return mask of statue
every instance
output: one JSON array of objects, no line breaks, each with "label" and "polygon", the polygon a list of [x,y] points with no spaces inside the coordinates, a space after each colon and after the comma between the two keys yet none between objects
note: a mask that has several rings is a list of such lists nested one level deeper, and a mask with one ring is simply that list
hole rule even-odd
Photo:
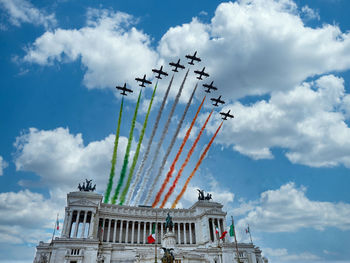
[{"label": "statue", "polygon": [[85,179],[86,182],[86,186],[84,181],[81,186],[80,182],[77,188],[79,189],[79,191],[91,192],[90,191],[92,192],[96,190],[96,183],[92,188],[92,180],[89,180]]},{"label": "statue", "polygon": [[207,197],[206,195],[205,200],[209,200],[208,201],[212,199],[212,195],[208,193],[207,192]]},{"label": "statue", "polygon": [[164,252],[164,254],[162,258],[161,257],[161,262],[164,263],[173,263],[175,259],[175,258],[172,252],[173,249],[172,248],[168,249],[164,247],[162,247],[162,248]]},{"label": "statue", "polygon": [[206,197],[204,194],[204,190],[197,189],[198,193],[199,191],[198,199],[199,201],[203,200],[207,200],[208,201],[212,199],[212,195],[208,193],[207,193]]},{"label": "statue", "polygon": [[169,230],[172,230],[173,226],[172,218],[168,212],[166,220],[165,229],[168,229],[169,227]]},{"label": "statue", "polygon": [[204,190],[197,189],[198,193],[199,191],[198,200],[204,200]]}]

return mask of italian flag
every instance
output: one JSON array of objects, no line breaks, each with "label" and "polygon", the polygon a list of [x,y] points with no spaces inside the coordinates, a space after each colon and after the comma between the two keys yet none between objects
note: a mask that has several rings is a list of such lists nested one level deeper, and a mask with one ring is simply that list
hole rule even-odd
[{"label": "italian flag", "polygon": [[156,241],[155,236],[155,224],[153,224],[151,236],[150,234],[147,239],[148,239],[148,243],[151,244],[155,242]]},{"label": "italian flag", "polygon": [[229,233],[232,238],[235,234],[234,231],[234,226],[233,223],[230,227],[230,232]]},{"label": "italian flag", "polygon": [[227,233],[227,231],[224,231],[220,237],[219,239],[221,239],[225,238],[225,237]]},{"label": "italian flag", "polygon": [[215,229],[215,233],[218,234],[219,232],[219,230],[217,226]]}]

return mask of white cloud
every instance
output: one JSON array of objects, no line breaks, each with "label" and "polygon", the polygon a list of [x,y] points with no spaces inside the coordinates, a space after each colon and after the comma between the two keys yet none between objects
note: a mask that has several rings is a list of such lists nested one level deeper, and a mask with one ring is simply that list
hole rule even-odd
[{"label": "white cloud", "polygon": [[30,62],[42,65],[51,65],[54,61],[65,62],[70,62],[79,59],[86,69],[84,77],[84,84],[89,88],[114,88],[116,84],[121,85],[125,82],[135,83],[134,77],[151,71],[152,66],[155,66],[158,58],[157,54],[150,48],[150,37],[131,25],[135,22],[132,16],[120,12],[114,13],[110,11],[90,9],[88,15],[86,26],[79,29],[58,29],[53,32],[47,32],[40,37],[36,39],[32,46],[28,49],[24,60]]},{"label": "white cloud", "polygon": [[275,249],[267,248],[263,248],[263,252],[265,256],[266,254],[269,259],[274,258],[279,261],[286,262],[291,261],[289,262],[302,261],[313,261],[321,259],[320,257],[316,255],[309,252],[305,252],[298,254],[293,254],[289,253],[287,249],[283,248]]},{"label": "white cloud", "polygon": [[246,210],[246,216],[238,222],[238,227],[243,228],[249,223],[255,230],[266,232],[292,232],[304,228],[313,228],[319,230],[323,230],[328,227],[335,227],[344,230],[350,230],[350,204],[340,202],[338,203],[315,201],[308,199],[306,195],[306,190],[304,187],[298,188],[292,183],[288,183],[275,190],[269,190],[262,193],[259,200],[250,203],[251,208]]},{"label": "white cloud", "polygon": [[52,229],[55,222],[57,212],[61,212],[61,218],[63,214],[63,205],[59,206],[57,203],[45,198],[40,194],[31,192],[28,190],[23,190],[25,191],[0,193],[0,242],[3,243],[19,244],[28,243],[37,243],[38,240],[47,240],[51,234],[45,231],[45,229]]},{"label": "white cloud", "polygon": [[52,27],[56,25],[57,23],[56,19],[54,14],[47,14],[44,10],[40,10],[33,6],[29,1],[23,0],[0,0],[0,6],[7,11],[11,23],[16,26],[20,26],[23,23],[30,23],[36,25],[43,25],[47,29]]},{"label": "white cloud", "polygon": [[[104,191],[108,178],[115,136],[111,135],[100,141],[94,141],[85,146],[81,134],[74,135],[70,134],[69,129],[59,128],[47,131],[30,128],[28,132],[16,138],[15,146],[17,150],[15,161],[17,171],[30,171],[40,176],[42,185],[47,186],[56,195],[60,195],[63,199],[68,191],[72,191],[78,182],[82,182],[85,178],[92,179],[97,183],[97,190],[101,192]],[[120,169],[123,159],[127,142],[126,137],[120,137],[118,146],[117,165],[117,169]]]},{"label": "white cloud", "polygon": [[[253,0],[223,3],[218,6],[214,16],[209,24],[205,24],[195,18],[189,23],[170,28],[162,37],[155,51],[150,45],[150,37],[130,25],[134,22],[132,17],[124,13],[92,10],[85,27],[78,29],[58,29],[54,32],[47,32],[36,40],[28,50],[24,59],[29,62],[46,65],[56,61],[73,61],[79,58],[86,69],[84,83],[89,88],[114,87],[116,81],[128,81],[133,83],[135,76],[150,72],[157,62],[163,63],[197,50],[209,72],[214,79],[225,99],[233,99],[251,95],[259,95],[281,90],[288,90],[298,85],[308,77],[327,73],[331,71],[341,71],[350,68],[350,39],[348,33],[342,33],[337,26],[326,24],[318,28],[311,28],[304,25],[294,1]],[[301,12],[311,14],[313,9],[304,7]]]},{"label": "white cloud", "polygon": [[[328,167],[340,165],[350,166],[350,129],[345,121],[349,110],[349,94],[345,94],[344,79],[330,75],[326,75],[312,82],[304,83],[287,92],[274,92],[268,101],[262,100],[253,104],[245,105],[238,102],[224,107],[224,111],[231,109],[235,116],[234,120],[226,121],[216,141],[227,146],[232,146],[237,151],[254,159],[273,158],[271,148],[286,148],[285,155],[291,162],[316,167]],[[213,133],[221,120],[217,119],[209,125],[207,130]]]},{"label": "white cloud", "polygon": [[209,24],[204,24],[195,19],[190,23],[170,28],[160,41],[158,49],[161,56],[166,58],[180,56],[193,50],[197,50],[209,72],[214,79],[225,99],[233,99],[243,97],[247,95],[256,95],[267,94],[275,91],[291,89],[309,77],[329,72],[348,69],[350,65],[350,41],[348,33],[342,33],[337,26],[326,24],[318,28],[312,28],[305,26],[293,1],[251,0],[243,0],[236,2],[223,3],[218,6],[214,16]]},{"label": "white cloud", "polygon": [[2,156],[0,156],[0,176],[4,175],[3,174],[3,170],[8,166],[8,163],[4,160]]},{"label": "white cloud", "polygon": [[320,20],[320,16],[318,12],[313,9],[312,9],[306,5],[307,6],[303,6],[301,10],[303,16],[304,14],[305,18],[311,20],[311,19],[315,19]]}]

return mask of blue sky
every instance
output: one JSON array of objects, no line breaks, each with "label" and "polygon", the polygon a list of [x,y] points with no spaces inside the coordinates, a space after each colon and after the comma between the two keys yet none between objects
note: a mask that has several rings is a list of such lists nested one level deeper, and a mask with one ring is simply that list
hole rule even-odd
[{"label": "blue sky", "polygon": [[[222,202],[229,216],[233,215],[237,224],[239,242],[249,242],[243,230],[249,222],[254,240],[271,262],[349,262],[350,222],[349,168],[350,164],[350,97],[349,93],[350,67],[349,3],[343,0],[291,1],[256,0],[231,2],[211,1],[121,1],[114,3],[107,1],[56,1],[49,4],[45,1],[0,0],[1,15],[0,26],[0,64],[2,75],[0,94],[0,262],[32,262],[36,244],[41,240],[49,240],[57,212],[62,223],[66,193],[75,190],[76,185],[85,178],[93,178],[97,184],[97,192],[104,193],[109,172],[118,113],[121,97],[114,87],[127,82],[135,91],[125,102],[116,174],[118,178],[137,96],[140,89],[133,78],[146,74],[151,77],[151,68],[162,65],[169,71],[168,63],[179,58],[184,62],[184,55],[197,50],[203,62],[192,68],[170,126],[169,135],[174,133],[178,121],[195,84],[193,70],[205,66],[219,89],[213,96],[222,95],[226,103],[222,110],[231,109],[236,118],[226,122],[178,206],[189,207],[197,199],[196,188],[202,188],[212,193],[214,200]],[[220,123],[220,117],[217,110],[208,125],[180,181],[180,187],[192,170],[202,151]],[[179,137],[166,165],[167,170],[205,93],[200,85],[188,113]],[[160,81],[139,159],[143,154],[164,93],[169,82],[168,78]],[[177,171],[211,108],[208,98],[176,167]],[[134,153],[152,90],[152,85],[144,90],[132,148]],[[160,125],[164,125],[184,73],[180,71],[176,76]],[[160,151],[163,155],[172,137],[168,135]],[[155,141],[161,138],[158,130]]]}]

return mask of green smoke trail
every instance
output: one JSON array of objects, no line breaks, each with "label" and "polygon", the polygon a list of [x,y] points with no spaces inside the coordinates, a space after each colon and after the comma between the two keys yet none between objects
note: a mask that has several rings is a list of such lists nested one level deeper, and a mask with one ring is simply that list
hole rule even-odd
[{"label": "green smoke trail", "polygon": [[115,204],[119,194],[120,188],[121,188],[125,177],[128,164],[129,155],[130,153],[133,136],[134,126],[135,128],[136,119],[140,101],[141,95],[141,90],[139,94],[139,95],[134,114],[132,121],[131,128],[129,134],[128,142],[124,158],[124,160],[120,176],[117,187],[116,187],[114,195],[112,198],[112,204]]},{"label": "green smoke trail", "polygon": [[117,127],[113,153],[111,163],[111,167],[108,184],[107,187],[104,198],[104,203],[108,203],[109,199],[113,184],[113,179],[115,175],[115,169],[117,157],[117,150],[118,146],[120,129],[121,123],[122,114],[123,106],[123,102],[124,98],[122,98],[121,106],[120,107],[118,123]]},{"label": "green smoke trail", "polygon": [[141,132],[139,140],[134,157],[133,156],[133,161],[129,172],[127,181],[124,189],[121,195],[120,200],[120,205],[123,205],[131,183],[131,181],[135,167],[137,162],[140,149],[145,132],[147,125],[148,119],[152,105],[154,97],[156,92],[158,82],[155,86],[151,99],[148,109]]}]

